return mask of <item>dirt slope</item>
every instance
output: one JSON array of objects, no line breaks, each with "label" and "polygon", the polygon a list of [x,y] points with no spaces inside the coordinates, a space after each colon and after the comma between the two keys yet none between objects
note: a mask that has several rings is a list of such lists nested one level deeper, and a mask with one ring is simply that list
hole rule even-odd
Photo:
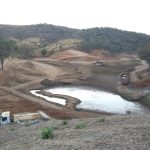
[{"label": "dirt slope", "polygon": [[67,50],[58,52],[51,56],[50,58],[59,60],[68,61],[92,61],[101,60],[105,60],[106,58],[108,59],[107,55],[106,57],[100,53],[97,55],[83,52],[78,50],[73,49],[69,49]]}]

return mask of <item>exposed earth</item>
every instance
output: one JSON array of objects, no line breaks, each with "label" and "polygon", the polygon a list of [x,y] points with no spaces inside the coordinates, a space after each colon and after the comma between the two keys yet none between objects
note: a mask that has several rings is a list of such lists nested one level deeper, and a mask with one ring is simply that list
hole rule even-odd
[{"label": "exposed earth", "polygon": [[[41,110],[47,114],[52,118],[50,121],[42,122],[42,121],[38,124],[29,126],[13,124],[13,125],[0,126],[0,149],[4,150],[20,149],[24,150],[28,149],[38,149],[36,150],[45,149],[102,149],[106,150],[108,149],[113,150],[126,149],[145,150],[149,149],[149,140],[150,136],[149,129],[150,128],[149,115],[135,115],[131,114],[125,115],[112,115],[100,112],[95,112],[83,110],[76,110],[68,101],[66,106],[61,106],[57,104],[46,101],[41,98],[33,96],[30,92],[31,89],[39,89],[44,88],[58,84],[85,85],[107,91],[114,93],[119,93],[118,87],[122,89],[122,86],[118,86],[118,82],[120,82],[120,73],[133,71],[135,67],[141,65],[141,60],[118,56],[113,57],[107,56],[103,57],[103,54],[97,54],[96,51],[92,54],[81,53],[75,50],[68,50],[63,53],[61,52],[50,57],[37,58],[28,60],[12,59],[13,58],[8,59],[5,65],[4,71],[0,71],[0,112],[9,111],[13,113],[26,112],[35,112]],[[41,128],[52,125],[57,128],[54,134],[54,139],[50,140],[42,140],[40,136]],[[86,127],[83,129],[75,129],[75,126],[81,122],[86,122]],[[58,119],[73,119],[68,121],[68,125],[63,126],[61,120],[55,120]],[[106,121],[98,121],[97,118],[106,116]],[[99,62],[104,62],[101,64],[96,64],[97,60]],[[131,75],[138,74],[135,70],[136,73]]]},{"label": "exposed earth", "polygon": [[[53,86],[49,82],[45,83],[44,81],[58,82],[68,83],[74,85],[85,85],[97,88],[115,93],[117,93],[117,83],[122,72],[130,70],[140,62],[136,60],[121,60],[118,56],[117,60],[113,58],[108,57],[108,59],[104,58],[101,54],[97,56],[92,55],[93,58],[103,61],[103,65],[97,65],[92,61],[85,61],[84,58],[81,62],[80,60],[82,56],[89,55],[75,50],[69,50],[64,51],[63,55],[69,56],[66,53],[72,54],[72,60],[68,61],[66,60],[60,61],[60,56],[62,56],[62,52],[59,54],[55,54],[55,60],[54,56],[47,58],[37,58],[29,60],[11,59],[7,60],[5,64],[5,70],[0,72],[0,79],[1,77],[0,86],[0,95],[1,93],[0,101],[1,103],[0,108],[0,112],[6,111],[10,111],[13,113],[22,112],[34,112],[39,110],[39,109],[45,112],[52,117],[57,118],[75,118],[90,117],[94,117],[103,113],[98,112],[82,111],[78,111],[73,108],[59,106],[53,103],[48,102],[38,97],[33,96],[29,91],[32,89],[38,89],[43,88],[47,86]],[[80,55],[79,60],[74,61],[74,58],[78,58],[76,57]]]}]

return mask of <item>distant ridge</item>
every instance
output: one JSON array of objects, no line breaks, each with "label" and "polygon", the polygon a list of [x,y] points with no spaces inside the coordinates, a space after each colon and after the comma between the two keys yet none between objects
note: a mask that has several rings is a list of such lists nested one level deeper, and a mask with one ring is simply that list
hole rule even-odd
[{"label": "distant ridge", "polygon": [[89,52],[90,51],[94,49],[104,49],[108,50],[113,53],[118,53],[122,52],[131,53],[135,53],[138,49],[143,47],[146,45],[150,44],[150,36],[145,34],[133,32],[125,31],[113,28],[99,28],[81,29],[83,30],[69,28],[67,27],[51,25],[52,24],[47,24],[27,25],[2,25],[1,23],[0,28],[0,39],[13,39],[21,41],[24,40],[31,38],[39,38],[42,44],[42,45],[46,45],[58,42],[62,40],[69,39],[81,40],[77,48],[83,51]]}]

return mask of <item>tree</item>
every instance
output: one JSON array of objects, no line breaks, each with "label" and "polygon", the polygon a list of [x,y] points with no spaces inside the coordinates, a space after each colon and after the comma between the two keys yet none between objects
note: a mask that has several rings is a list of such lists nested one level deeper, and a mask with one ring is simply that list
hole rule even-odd
[{"label": "tree", "polygon": [[138,50],[138,55],[141,59],[146,60],[149,64],[150,62],[150,45],[148,45]]},{"label": "tree", "polygon": [[7,59],[13,52],[14,49],[15,51],[16,47],[16,42],[11,40],[0,40],[0,56],[1,68],[3,71],[4,67],[4,63],[5,59]]},{"label": "tree", "polygon": [[44,49],[41,51],[41,55],[44,56],[46,55],[47,51],[48,50]]}]

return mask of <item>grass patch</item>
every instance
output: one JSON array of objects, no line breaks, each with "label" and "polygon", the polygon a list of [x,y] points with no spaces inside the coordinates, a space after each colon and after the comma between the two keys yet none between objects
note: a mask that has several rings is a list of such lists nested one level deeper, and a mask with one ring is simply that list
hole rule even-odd
[{"label": "grass patch", "polygon": [[81,129],[86,127],[88,125],[84,122],[81,123],[78,124],[78,126],[77,124],[75,128],[77,129]]},{"label": "grass patch", "polygon": [[41,134],[41,138],[44,139],[49,139],[50,138],[51,140],[54,136],[54,132],[53,128],[46,127],[42,129]]}]

